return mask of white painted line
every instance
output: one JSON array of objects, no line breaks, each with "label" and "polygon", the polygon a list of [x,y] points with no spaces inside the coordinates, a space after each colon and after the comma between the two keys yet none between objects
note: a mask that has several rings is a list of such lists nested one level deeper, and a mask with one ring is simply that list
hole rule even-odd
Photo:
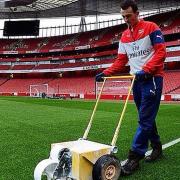
[{"label": "white painted line", "polygon": [[[176,144],[180,142],[180,138],[177,139],[172,141],[168,143],[163,145],[162,148],[163,150]],[[150,150],[146,152],[145,156],[147,156],[151,154],[152,150]],[[121,166],[122,166],[126,163],[127,159],[121,162]]]},{"label": "white painted line", "polygon": [[168,143],[163,145],[162,149],[165,149],[176,144],[180,142],[180,138],[177,139],[172,141]]}]

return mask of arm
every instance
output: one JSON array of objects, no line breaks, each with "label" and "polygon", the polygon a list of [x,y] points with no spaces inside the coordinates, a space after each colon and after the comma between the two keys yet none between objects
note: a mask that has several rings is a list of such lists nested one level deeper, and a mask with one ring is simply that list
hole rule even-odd
[{"label": "arm", "polygon": [[108,68],[102,72],[107,76],[112,75],[116,73],[121,71],[128,61],[127,56],[124,54],[118,54],[118,56],[114,63]]},{"label": "arm", "polygon": [[107,76],[112,75],[119,72],[124,68],[128,61],[128,58],[125,50],[123,46],[123,43],[119,42],[121,43],[119,43],[118,56],[115,60],[115,61],[110,67],[103,71],[103,73]]},{"label": "arm", "polygon": [[155,52],[154,53],[153,57],[143,66],[143,69],[145,72],[153,74],[156,70],[161,69],[163,66],[164,61],[166,57],[166,49],[163,36],[160,30],[157,25],[153,24],[154,25],[153,27],[153,31],[150,35],[151,42]]}]

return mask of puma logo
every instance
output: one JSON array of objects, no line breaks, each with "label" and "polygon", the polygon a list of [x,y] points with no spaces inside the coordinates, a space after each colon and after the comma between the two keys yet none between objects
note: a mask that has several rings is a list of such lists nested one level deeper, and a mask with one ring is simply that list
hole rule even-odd
[{"label": "puma logo", "polygon": [[157,38],[161,38],[162,40],[162,35],[156,35]]},{"label": "puma logo", "polygon": [[151,90],[150,89],[150,93],[153,93],[151,94],[155,95],[155,91]]}]

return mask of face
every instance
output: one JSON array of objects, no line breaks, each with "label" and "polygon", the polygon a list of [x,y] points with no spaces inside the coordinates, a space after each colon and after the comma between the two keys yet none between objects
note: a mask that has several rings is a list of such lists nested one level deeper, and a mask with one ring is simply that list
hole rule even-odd
[{"label": "face", "polygon": [[121,9],[121,13],[125,22],[129,25],[127,26],[132,26],[133,27],[136,23],[137,25],[138,19],[139,12],[138,11],[136,12],[133,11],[132,7],[127,7],[129,8],[125,10]]}]

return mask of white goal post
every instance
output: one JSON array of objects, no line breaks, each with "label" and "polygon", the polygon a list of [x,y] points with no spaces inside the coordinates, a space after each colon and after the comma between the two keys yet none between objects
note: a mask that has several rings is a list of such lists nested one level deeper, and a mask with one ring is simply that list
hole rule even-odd
[{"label": "white goal post", "polygon": [[34,85],[30,85],[30,97],[39,97],[44,98],[49,95],[49,88],[48,84],[32,84]]}]

